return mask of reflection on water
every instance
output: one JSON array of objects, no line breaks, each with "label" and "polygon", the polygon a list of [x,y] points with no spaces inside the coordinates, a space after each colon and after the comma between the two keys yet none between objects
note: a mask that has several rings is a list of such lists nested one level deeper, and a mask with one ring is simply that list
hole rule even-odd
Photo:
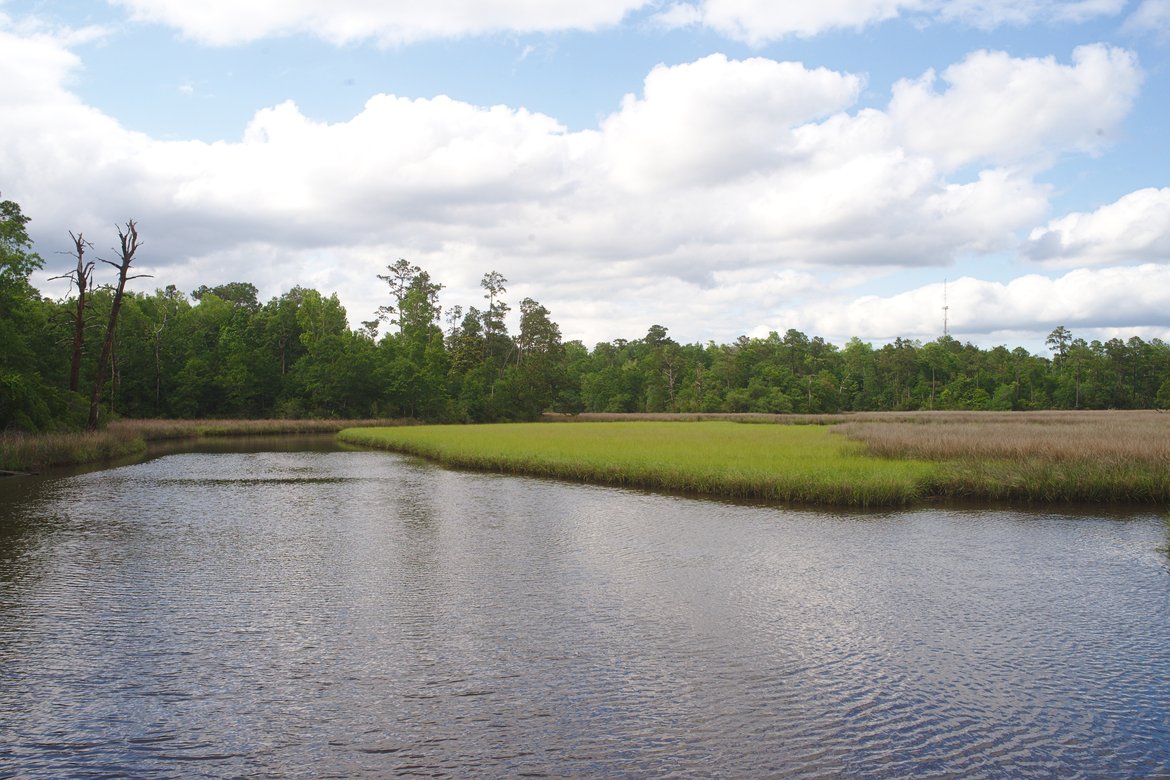
[{"label": "reflection on water", "polygon": [[1165,520],[1157,514],[1118,518],[1004,511],[930,510],[874,515],[836,515],[698,501],[543,481],[451,472],[389,454],[361,452],[181,453],[110,471],[0,484],[0,767],[22,777],[97,775],[213,776],[552,775],[1135,777],[1170,773],[1170,588]]}]

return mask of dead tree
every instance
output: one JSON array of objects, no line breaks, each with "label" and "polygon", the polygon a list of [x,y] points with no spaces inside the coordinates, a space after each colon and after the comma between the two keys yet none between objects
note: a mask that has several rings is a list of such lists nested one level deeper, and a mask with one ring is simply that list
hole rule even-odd
[{"label": "dead tree", "polygon": [[111,357],[118,316],[122,303],[126,281],[149,275],[128,276],[128,272],[135,255],[140,246],[135,221],[127,221],[125,233],[120,227],[118,233],[121,245],[119,252],[120,262],[115,262],[99,258],[103,262],[118,269],[118,281],[115,287],[106,330],[97,364],[95,377],[91,395],[87,428],[94,431],[98,426],[101,391],[105,381],[105,368]]},{"label": "dead tree", "polygon": [[69,233],[74,245],[72,256],[77,259],[76,269],[51,279],[70,279],[71,286],[75,284],[78,290],[73,323],[72,352],[69,385],[70,390],[75,392],[80,390],[80,367],[83,347],[85,323],[84,319],[88,293],[92,291],[92,275],[95,265],[93,261],[86,262],[84,258],[86,249],[93,247],[92,243],[85,241],[81,232],[76,235]]}]

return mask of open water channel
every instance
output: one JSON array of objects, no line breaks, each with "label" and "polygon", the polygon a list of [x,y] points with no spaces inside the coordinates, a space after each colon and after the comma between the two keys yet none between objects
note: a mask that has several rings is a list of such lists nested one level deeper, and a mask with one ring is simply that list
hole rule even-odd
[{"label": "open water channel", "polygon": [[327,450],[297,452],[177,453],[108,471],[0,481],[0,777],[716,776],[721,777],[1170,777],[1170,557],[1165,514],[934,508],[878,514],[831,513],[731,504],[547,481],[452,471],[389,453]]}]

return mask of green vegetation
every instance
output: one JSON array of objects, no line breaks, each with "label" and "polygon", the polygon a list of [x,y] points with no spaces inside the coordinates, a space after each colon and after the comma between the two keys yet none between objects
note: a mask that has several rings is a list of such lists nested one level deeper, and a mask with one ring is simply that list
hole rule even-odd
[{"label": "green vegetation", "polygon": [[[341,431],[343,441],[419,455],[453,466],[563,478],[596,483],[785,502],[864,506],[904,505],[917,500],[1000,500],[1046,503],[1063,502],[1170,503],[1170,415],[1153,412],[1104,412],[1096,413],[879,413],[803,419],[801,424],[745,425],[729,420],[694,422],[649,420],[633,415],[625,421],[467,426],[435,426]],[[764,422],[769,418],[750,416],[740,422]],[[780,416],[772,420],[789,423],[793,418]]]},{"label": "green vegetation", "polygon": [[[855,337],[841,347],[793,329],[725,344],[679,344],[662,325],[651,325],[643,337],[587,345],[563,340],[550,310],[529,297],[516,304],[516,332],[509,332],[508,280],[495,270],[483,274],[481,307],[439,304],[443,285],[420,267],[402,259],[369,273],[385,286],[385,303],[355,330],[337,296],[298,286],[264,304],[253,283],[233,281],[183,292],[165,282],[151,293],[118,290],[130,272],[127,259],[136,252],[137,225],[127,222],[121,264],[87,260],[90,243],[78,234],[43,252],[49,258],[72,246],[73,268],[46,268],[73,282],[70,294],[60,301],[44,298],[28,281],[45,263],[33,249],[19,205],[3,200],[0,209],[0,431],[34,433],[75,432],[96,418],[99,427],[120,419],[406,418],[447,423],[529,421],[550,410],[565,413],[781,414],[832,415],[844,412],[930,410],[1140,409],[1170,406],[1170,344],[1136,338],[1086,342],[1059,325],[1049,335],[1051,358],[1001,346],[987,350],[946,337],[924,343],[899,338],[878,348]],[[143,226],[143,250],[149,252],[149,226]]]},{"label": "green vegetation", "polygon": [[920,497],[936,467],[920,461],[865,456],[861,446],[835,435],[824,426],[749,426],[720,421],[697,424],[640,421],[573,425],[545,424],[501,424],[477,426],[428,426],[388,429],[347,429],[338,434],[343,441],[421,455],[452,466],[553,477],[604,484],[786,502],[864,506],[905,504]]}]

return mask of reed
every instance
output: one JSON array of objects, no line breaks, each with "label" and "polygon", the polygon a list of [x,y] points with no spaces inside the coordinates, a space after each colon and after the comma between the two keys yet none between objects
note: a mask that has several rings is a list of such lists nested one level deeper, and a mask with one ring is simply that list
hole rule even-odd
[{"label": "reed", "polygon": [[[541,419],[545,422],[644,422],[648,421],[675,422],[731,421],[745,423],[806,424],[835,424],[845,418],[843,414],[782,414],[760,413],[723,413],[701,412],[677,413],[660,412],[640,413],[583,412],[578,414],[545,413]],[[857,413],[858,418],[872,414],[880,415],[885,413]]]},{"label": "reed", "polygon": [[102,431],[44,434],[0,433],[0,470],[24,472],[54,467],[102,462],[145,452],[148,441],[195,439],[201,437],[280,435],[331,434],[348,427],[377,425],[388,426],[408,424],[412,421],[394,420],[156,420],[120,420],[112,422]]},{"label": "reed", "polygon": [[19,433],[0,433],[0,470],[23,472],[58,466],[72,465],[110,460],[142,453],[146,448],[145,440],[129,432],[119,431],[102,431],[96,432],[61,433],[32,435]]},{"label": "reed", "polygon": [[131,432],[147,441],[154,441],[208,437],[234,436],[299,435],[336,433],[344,428],[373,426],[388,427],[415,423],[408,420],[380,419],[351,420],[321,419],[277,419],[255,420],[240,419],[188,420],[145,419],[141,420],[119,420],[110,423],[107,429],[112,432]]},{"label": "reed", "polygon": [[936,466],[911,459],[878,458],[865,454],[861,445],[831,434],[824,426],[740,425],[726,420],[691,425],[654,421],[600,422],[583,425],[517,424],[351,429],[339,433],[341,441],[423,456],[456,467],[562,478],[585,482],[738,498],[865,507],[907,504],[920,497]]},{"label": "reed", "polygon": [[834,431],[864,445],[869,453],[879,457],[925,459],[941,463],[928,492],[940,497],[1055,502],[1170,503],[1170,414],[1154,411],[1097,411],[1089,412],[983,413],[917,413],[894,418],[849,420],[834,427]]}]

